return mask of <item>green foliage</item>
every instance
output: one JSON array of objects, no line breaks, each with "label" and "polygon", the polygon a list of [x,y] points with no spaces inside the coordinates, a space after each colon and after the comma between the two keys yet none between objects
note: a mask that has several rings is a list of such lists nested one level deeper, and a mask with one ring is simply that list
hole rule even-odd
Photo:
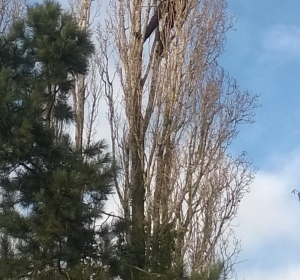
[{"label": "green foliage", "polygon": [[103,265],[102,256],[108,258],[108,242],[111,238],[104,226],[97,225],[97,221],[100,217],[107,197],[112,191],[112,180],[116,170],[108,153],[105,152],[106,146],[103,141],[91,145],[82,155],[74,146],[68,134],[56,133],[56,127],[48,126],[49,120],[67,123],[72,121],[73,115],[68,99],[75,75],[87,72],[88,57],[93,50],[89,35],[79,29],[78,25],[70,15],[63,12],[56,2],[47,1],[43,4],[30,7],[26,18],[14,24],[9,34],[0,36],[0,199],[0,279],[7,279],[88,279],[93,274],[98,279],[106,279],[106,270]]},{"label": "green foliage", "polygon": [[130,227],[130,223],[122,219],[115,221],[111,229],[116,241],[114,248],[115,262],[109,264],[111,276],[118,276],[122,279],[136,279],[137,276],[139,280],[147,280],[162,279],[167,280],[182,279],[189,279],[188,274],[183,265],[174,261],[174,256],[176,232],[174,223],[169,223],[162,227],[158,234],[151,236],[151,246],[152,244],[151,258],[147,263],[147,269],[143,270],[133,265],[135,256],[134,248],[126,242],[126,233]]},{"label": "green foliage", "polygon": [[2,176],[0,183],[4,194],[3,199],[0,205],[1,209],[0,224],[2,231],[15,241],[14,255],[29,266],[42,271],[47,266],[60,270],[60,265],[67,264],[69,270],[71,270],[87,258],[98,259],[95,246],[99,233],[94,224],[96,220],[101,214],[103,202],[111,191],[112,170],[109,166],[109,157],[99,155],[99,161],[91,163],[85,162],[82,159],[70,145],[67,139],[63,139],[57,143],[53,141],[50,145],[32,147],[26,161],[20,161],[14,172],[15,176]]},{"label": "green foliage", "polygon": [[50,1],[46,1],[42,4],[37,4],[29,8],[27,13],[27,17],[14,23],[10,33],[0,40],[1,49],[0,60],[0,65],[11,70],[12,80],[18,80],[18,89],[21,83],[28,89],[30,89],[31,97],[43,98],[44,116],[47,126],[50,127],[52,122],[56,120],[69,123],[73,118],[72,111],[68,101],[75,77],[80,74],[85,74],[88,70],[88,57],[92,54],[94,47],[89,35],[86,31],[80,29],[74,18],[68,13],[62,11],[58,3]]},{"label": "green foliage", "polygon": [[190,279],[191,280],[221,280],[222,272],[222,271],[224,267],[224,262],[221,262],[221,261],[217,263],[206,269],[200,273],[196,271],[192,271],[192,273]]}]

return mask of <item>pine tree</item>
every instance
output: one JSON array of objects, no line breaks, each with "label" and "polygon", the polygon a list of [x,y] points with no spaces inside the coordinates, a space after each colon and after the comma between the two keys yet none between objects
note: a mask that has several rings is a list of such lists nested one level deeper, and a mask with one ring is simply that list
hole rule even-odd
[{"label": "pine tree", "polygon": [[115,168],[102,140],[80,153],[72,142],[70,135],[63,131],[63,125],[73,121],[73,115],[68,100],[76,75],[86,73],[88,66],[88,57],[94,49],[88,33],[80,30],[74,19],[67,13],[63,12],[58,3],[47,1],[43,4],[30,7],[26,18],[15,23],[9,33],[0,38],[0,215],[0,279],[88,279],[92,274],[98,279],[104,279],[106,272],[101,257],[110,244],[105,241],[110,233],[97,224],[97,219],[101,217],[105,201],[112,190],[112,180]]}]

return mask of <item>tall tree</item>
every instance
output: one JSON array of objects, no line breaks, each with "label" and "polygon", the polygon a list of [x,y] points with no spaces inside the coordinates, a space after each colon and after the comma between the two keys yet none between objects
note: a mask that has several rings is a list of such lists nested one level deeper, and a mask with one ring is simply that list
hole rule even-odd
[{"label": "tall tree", "polygon": [[[89,71],[86,75],[79,74],[75,82],[75,86],[72,92],[73,102],[73,108],[75,120],[75,142],[78,149],[81,150],[83,145],[89,146],[96,133],[95,130],[98,119],[99,105],[102,93],[101,90],[102,85],[99,79],[97,63],[98,57],[97,49],[89,61],[90,66]],[[97,28],[100,12],[100,7],[101,3],[99,1],[81,0],[68,0],[68,1],[72,15],[76,18],[80,28],[87,32],[93,33],[94,29]]]},{"label": "tall tree", "polygon": [[62,12],[60,5],[54,2],[47,1],[43,4],[31,6],[28,10],[26,18],[15,23],[9,33],[0,37],[0,188],[1,192],[0,201],[0,274],[2,279],[87,279],[95,274],[98,279],[105,279],[105,255],[109,246],[105,232],[96,222],[103,210],[104,202],[112,191],[112,181],[114,170],[110,156],[104,151],[106,147],[103,141],[98,142],[83,150],[84,158],[72,143],[68,134],[63,132],[62,125],[73,120],[72,113],[68,101],[76,75],[87,73],[88,57],[94,49],[87,33],[79,28],[77,23],[68,13]]},{"label": "tall tree", "polygon": [[[227,149],[237,134],[239,124],[252,123],[253,111],[257,105],[257,97],[246,91],[242,92],[233,79],[217,64],[224,47],[226,31],[232,26],[232,20],[226,12],[226,0],[181,0],[175,1],[133,0],[112,0],[108,32],[112,34],[111,41],[107,40],[108,36],[103,35],[104,30],[99,31],[99,42],[103,55],[104,65],[102,75],[107,85],[105,94],[109,105],[109,117],[111,129],[113,157],[117,158],[122,164],[122,175],[114,179],[127,226],[124,230],[126,257],[128,271],[122,277],[126,279],[141,279],[159,274],[170,279],[182,279],[188,270],[194,275],[201,275],[209,270],[220,261],[225,263],[222,267],[222,275],[227,279],[232,271],[232,262],[239,248],[234,238],[230,239],[233,233],[231,222],[235,216],[241,199],[252,181],[254,175],[249,162],[243,154],[237,157],[230,155]],[[110,77],[110,67],[109,55],[113,43],[118,56],[116,68],[121,86],[121,97],[115,95],[119,90]]]},{"label": "tall tree", "polygon": [[[80,74],[75,82],[75,86],[73,92],[73,106],[75,114],[75,142],[78,149],[82,150],[83,141],[84,117],[85,116],[84,112],[86,93],[86,83],[85,79],[86,79],[85,75]],[[82,0],[79,4],[81,7],[79,15],[77,15],[80,29],[86,31],[89,23],[90,14],[91,0]]]}]

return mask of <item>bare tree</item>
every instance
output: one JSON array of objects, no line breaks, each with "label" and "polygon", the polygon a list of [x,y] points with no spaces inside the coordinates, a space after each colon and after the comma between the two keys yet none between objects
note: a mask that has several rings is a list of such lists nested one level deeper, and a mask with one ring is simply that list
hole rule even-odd
[{"label": "bare tree", "polygon": [[97,63],[99,62],[98,52],[96,52],[90,61],[90,67],[89,72],[86,78],[86,92],[85,101],[87,109],[87,113],[85,117],[85,125],[86,129],[85,130],[86,138],[85,143],[88,148],[94,139],[96,132],[95,130],[97,126],[99,109],[100,109],[100,103],[102,95],[102,86],[103,88],[102,82],[99,82],[100,77]]},{"label": "bare tree", "polygon": [[257,105],[257,97],[246,91],[241,92],[236,84],[216,62],[224,49],[226,31],[232,26],[232,18],[226,14],[226,0],[167,0],[163,1],[147,0],[111,0],[110,22],[106,27],[111,34],[117,53],[116,69],[121,86],[121,98],[116,98],[117,82],[113,83],[109,76],[108,61],[109,39],[100,38],[100,44],[105,63],[102,68],[102,77],[107,83],[105,93],[109,107],[109,118],[111,129],[113,155],[122,165],[122,173],[115,183],[125,219],[131,223],[125,237],[134,254],[131,264],[133,279],[138,279],[137,273],[163,273],[162,266],[177,269],[177,277],[183,277],[186,269],[193,275],[207,273],[212,265],[219,262],[223,263],[223,275],[226,280],[232,271],[232,261],[238,251],[238,243],[229,244],[233,233],[231,223],[237,212],[239,203],[253,179],[254,174],[243,154],[237,157],[231,156],[227,149],[238,132],[238,125],[252,122],[253,112]]},{"label": "bare tree", "polygon": [[20,17],[24,14],[27,2],[26,0],[0,0],[0,33],[6,33],[10,27],[14,20]]},{"label": "bare tree", "polygon": [[[78,149],[81,150],[85,141],[86,146],[89,146],[95,133],[95,126],[97,122],[98,110],[101,94],[102,82],[99,83],[99,73],[97,65],[97,61],[99,61],[97,50],[90,60],[90,67],[88,75],[78,75],[75,84],[72,95],[73,95],[73,108],[75,115],[75,142]],[[98,18],[100,14],[100,1],[95,1],[92,6],[92,0],[69,0],[69,5],[72,13],[76,18],[79,24],[80,28],[88,32],[90,32],[98,26]]]},{"label": "bare tree", "polygon": [[[80,150],[82,150],[83,144],[83,137],[84,115],[84,109],[86,90],[86,85],[85,81],[86,77],[85,75],[78,75],[78,76],[75,82],[75,86],[73,90],[73,107],[75,115],[75,139],[76,147]],[[81,7],[80,11],[74,11],[78,17],[79,26],[83,30],[87,30],[87,26],[89,22],[91,0],[83,0],[79,3],[75,3],[78,5],[73,5],[73,7]]]}]

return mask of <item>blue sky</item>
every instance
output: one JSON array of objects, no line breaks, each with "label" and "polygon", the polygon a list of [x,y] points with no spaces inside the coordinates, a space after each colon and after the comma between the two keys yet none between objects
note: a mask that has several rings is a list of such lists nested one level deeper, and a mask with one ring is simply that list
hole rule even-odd
[{"label": "blue sky", "polygon": [[290,0],[229,0],[228,12],[237,16],[237,22],[232,30],[228,32],[226,50],[219,62],[240,84],[241,89],[247,89],[260,96],[261,108],[256,111],[256,123],[241,127],[240,134],[231,148],[234,152],[247,151],[255,166],[259,168],[256,179],[251,188],[250,193],[246,195],[242,201],[239,214],[236,223],[240,225],[236,229],[237,237],[241,239],[243,250],[240,255],[239,261],[245,261],[236,266],[238,279],[255,280],[277,280],[281,279],[294,280],[300,279],[300,201],[290,192],[295,188],[300,190],[300,92],[300,1]]},{"label": "blue sky", "polygon": [[229,13],[236,15],[237,19],[234,29],[228,32],[226,50],[220,62],[231,75],[236,78],[242,89],[246,88],[256,94],[261,94],[260,101],[262,108],[257,110],[256,123],[250,127],[242,127],[236,148],[246,149],[254,160],[256,165],[268,168],[269,157],[275,153],[287,153],[297,147],[300,134],[300,100],[299,95],[300,83],[298,82],[300,71],[300,19],[299,15],[300,1],[297,8],[297,1],[281,0],[229,0]]}]

